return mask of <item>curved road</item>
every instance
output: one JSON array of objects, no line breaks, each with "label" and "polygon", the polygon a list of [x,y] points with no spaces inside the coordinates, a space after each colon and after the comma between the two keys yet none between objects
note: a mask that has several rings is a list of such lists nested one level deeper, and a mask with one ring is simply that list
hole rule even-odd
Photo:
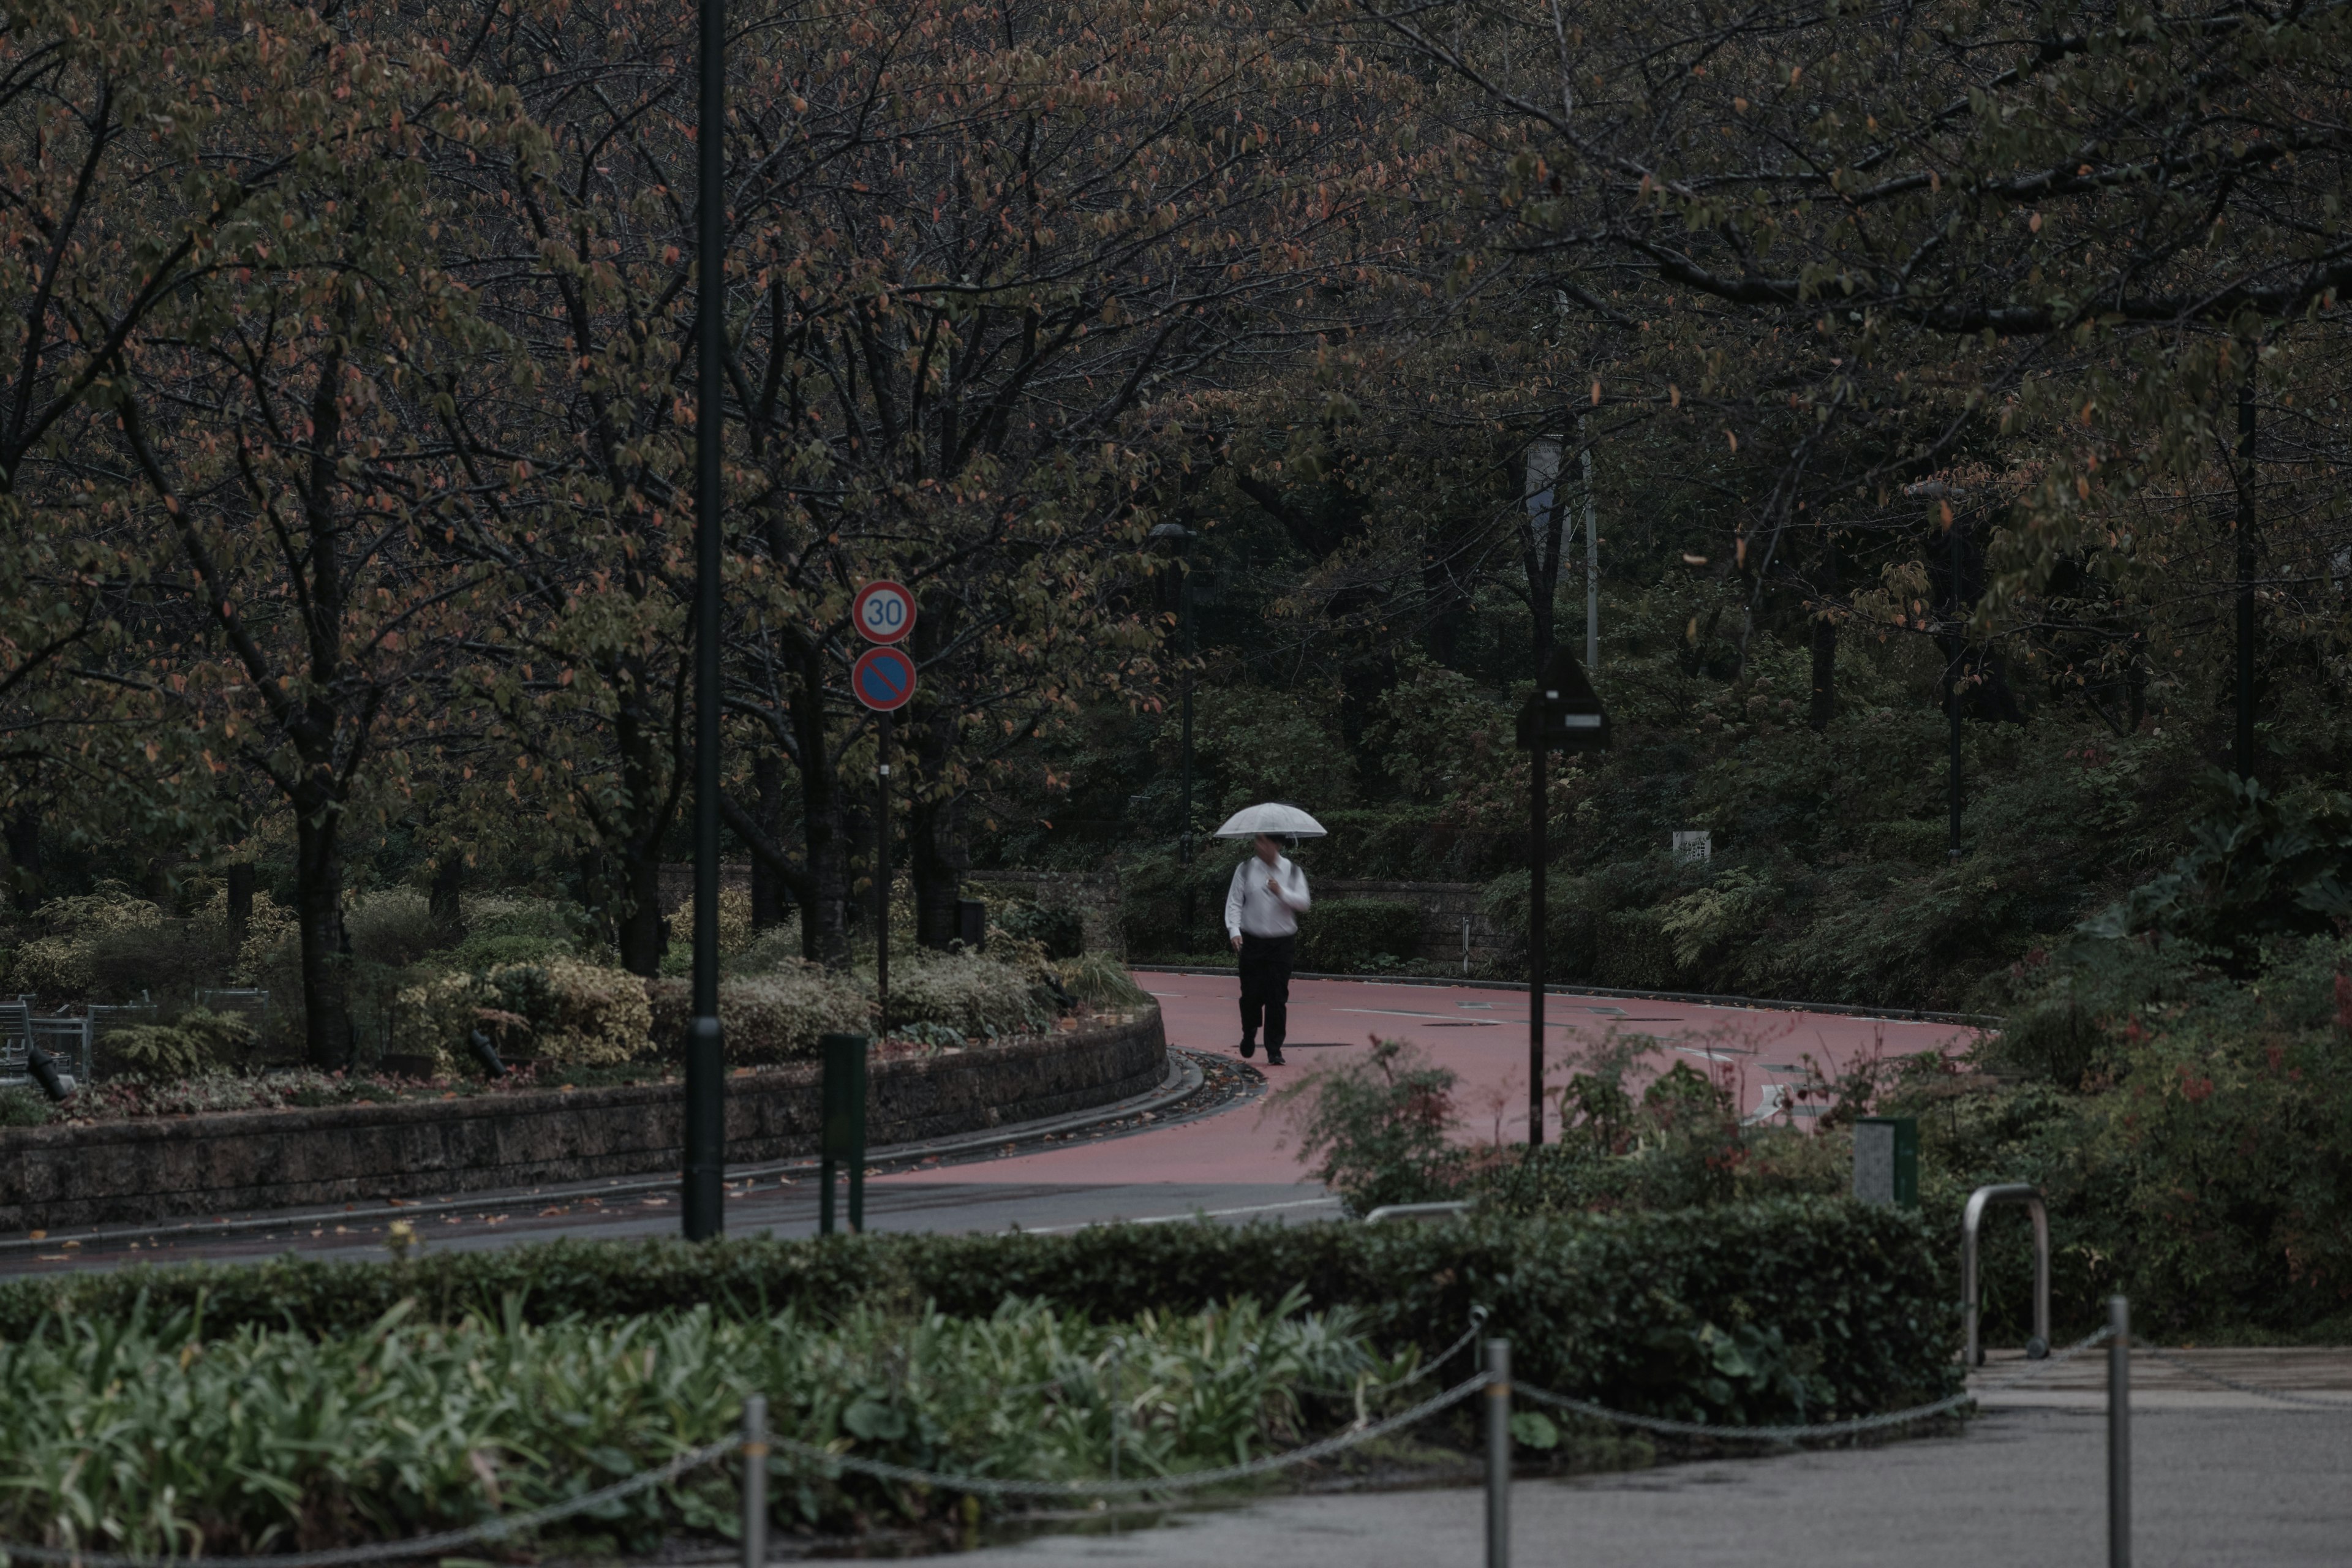
[{"label": "curved road", "polygon": [[[870,1230],[1064,1229],[1108,1221],[1164,1222],[1201,1215],[1233,1221],[1330,1218],[1339,1203],[1302,1173],[1276,1094],[1303,1072],[1363,1053],[1374,1037],[1405,1038],[1455,1072],[1467,1135],[1517,1141],[1526,1137],[1528,1011],[1525,993],[1399,981],[1294,981],[1286,1068],[1239,1062],[1235,978],[1230,972],[1136,975],[1161,1004],[1170,1044],[1229,1069],[1211,1076],[1238,1089],[1205,1115],[1181,1111],[1071,1135],[1066,1142],[871,1176],[866,1218]],[[1682,1061],[1719,1077],[1748,1111],[1811,1069],[1833,1077],[1859,1061],[1958,1045],[1973,1033],[1960,1026],[1756,1008],[1608,999],[1555,993],[1547,997],[1547,1083],[1556,1089],[1583,1055],[1642,1035],[1656,1042],[1638,1073]],[[34,1247],[0,1247],[0,1275],[113,1267],[124,1262],[252,1258],[294,1250],[319,1255],[378,1256],[397,1207],[355,1205],[346,1219],[207,1233],[205,1227],[60,1234]],[[602,1201],[554,1203],[534,1191],[455,1213],[407,1215],[432,1247],[491,1247],[563,1234],[611,1237],[676,1233],[675,1194],[636,1191]],[[802,1236],[814,1232],[817,1192],[807,1176],[730,1184],[730,1231]]]}]

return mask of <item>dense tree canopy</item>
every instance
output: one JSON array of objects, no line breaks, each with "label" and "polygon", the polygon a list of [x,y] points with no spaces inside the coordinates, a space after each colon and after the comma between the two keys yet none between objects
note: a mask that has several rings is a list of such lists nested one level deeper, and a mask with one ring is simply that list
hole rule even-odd
[{"label": "dense tree canopy", "polygon": [[[1679,965],[1748,964],[1745,984],[1923,995],[1918,964],[1856,956],[1893,899],[1990,964],[2073,917],[2119,865],[2099,812],[2049,796],[2058,754],[2137,804],[2156,854],[2197,765],[2223,761],[2242,603],[2255,624],[2261,768],[2278,787],[2337,770],[2352,524],[2343,502],[2352,15],[2340,5],[1773,3],[1761,7],[1149,4],[756,3],[729,9],[725,818],[772,919],[793,907],[809,959],[848,962],[869,843],[874,728],[846,693],[855,587],[887,574],[918,591],[923,698],[902,721],[917,927],[944,943],[971,865],[1163,857],[1177,837],[1175,693],[1199,690],[1198,832],[1234,792],[1306,790],[1349,813],[1360,868],[1489,879],[1499,909],[1524,871],[1507,710],[1544,649],[1577,642],[1598,530],[1603,691],[1627,722],[1627,751],[1557,785],[1583,867],[1569,972],[1633,931]],[[659,866],[676,856],[689,771],[694,155],[691,12],[636,0],[438,0],[306,10],[268,0],[26,2],[0,16],[0,747],[9,868],[20,901],[104,872],[163,878],[288,842],[312,1054],[343,1059],[341,900],[369,878],[495,876],[562,885],[641,973],[662,962]],[[2074,834],[2068,872],[2031,893],[1943,864],[1932,739],[1948,705],[1970,717],[1978,798],[2042,789],[2018,820]],[[1728,854],[1704,887],[1658,868],[1664,830],[1703,822]]]}]

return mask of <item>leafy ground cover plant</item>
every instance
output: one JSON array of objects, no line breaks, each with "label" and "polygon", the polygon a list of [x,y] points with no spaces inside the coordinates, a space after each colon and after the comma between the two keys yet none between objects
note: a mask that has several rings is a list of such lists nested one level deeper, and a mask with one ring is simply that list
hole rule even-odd
[{"label": "leafy ground cover plant", "polygon": [[[793,1308],[746,1319],[698,1309],[611,1321],[535,1324],[517,1311],[422,1323],[406,1302],[356,1332],[316,1337],[248,1323],[224,1335],[205,1332],[201,1308],[168,1314],[142,1306],[121,1319],[58,1321],[0,1347],[0,1423],[12,1437],[0,1460],[0,1531],[11,1538],[103,1550],[195,1554],[278,1552],[411,1535],[561,1500],[720,1438],[737,1427],[745,1394],[765,1394],[775,1429],[836,1452],[979,1475],[1066,1479],[1109,1474],[1114,1440],[1122,1474],[1180,1474],[1297,1440],[1309,1421],[1398,1384],[1415,1359],[1372,1352],[1353,1311],[1306,1314],[1289,1299],[1104,1324],[1022,1300],[974,1318],[852,1307],[831,1321]],[[586,1516],[561,1534],[634,1552],[653,1549],[668,1530],[734,1533],[734,1476],[708,1468]],[[847,1477],[830,1479],[777,1455],[771,1495],[785,1527],[837,1529],[867,1519],[919,1521],[960,1513],[963,1498]]]},{"label": "leafy ground cover plant", "polygon": [[[692,1302],[748,1321],[793,1306],[824,1316],[864,1306],[986,1318],[1010,1298],[1034,1299],[1102,1322],[1251,1300],[1271,1307],[1296,1289],[1317,1310],[1353,1307],[1375,1346],[1433,1355],[1457,1341],[1475,1308],[1514,1342],[1515,1363],[1528,1379],[1630,1409],[1724,1420],[1892,1409],[1951,1392],[1957,1325],[1954,1248],[1915,1214],[1821,1199],[1779,1199],[1674,1211],[1481,1218],[1439,1226],[1105,1227],[1066,1236],[876,1236],[820,1241],[558,1243],[482,1252],[429,1252],[389,1266],[283,1258],[261,1266],[195,1266],[43,1278],[0,1284],[0,1337],[26,1338],[47,1318],[123,1317],[144,1297],[153,1310],[203,1310],[204,1332],[220,1336],[251,1324],[327,1336],[356,1332],[407,1298],[436,1322],[517,1312],[532,1321],[631,1317]],[[1727,1335],[1757,1350],[1749,1375],[1717,1387],[1693,1373]]]}]

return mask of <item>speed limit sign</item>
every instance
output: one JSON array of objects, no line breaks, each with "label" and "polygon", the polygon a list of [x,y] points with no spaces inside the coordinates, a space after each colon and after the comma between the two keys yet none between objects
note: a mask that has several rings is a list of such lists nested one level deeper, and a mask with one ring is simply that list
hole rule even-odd
[{"label": "speed limit sign", "polygon": [[897,643],[910,632],[916,618],[916,603],[910,592],[904,585],[890,580],[879,580],[866,584],[858,593],[852,605],[852,618],[858,632],[868,641],[879,644]]}]

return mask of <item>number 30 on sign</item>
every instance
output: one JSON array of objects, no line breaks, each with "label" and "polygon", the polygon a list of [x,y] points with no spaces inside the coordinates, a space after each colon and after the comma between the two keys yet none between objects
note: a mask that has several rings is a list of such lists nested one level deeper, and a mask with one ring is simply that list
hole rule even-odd
[{"label": "number 30 on sign", "polygon": [[859,634],[868,641],[878,644],[893,644],[907,637],[916,620],[916,605],[913,596],[904,585],[890,580],[879,580],[866,584],[858,593],[852,605],[852,619]]}]

